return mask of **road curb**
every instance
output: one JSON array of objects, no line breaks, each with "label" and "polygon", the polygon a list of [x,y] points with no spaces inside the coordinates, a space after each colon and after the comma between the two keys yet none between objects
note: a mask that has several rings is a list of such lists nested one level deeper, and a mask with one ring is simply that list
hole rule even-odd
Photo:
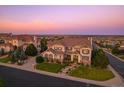
[{"label": "road curb", "polygon": [[109,52],[104,50],[104,52],[105,52],[116,58],[122,62],[124,62],[124,60],[116,56]]}]

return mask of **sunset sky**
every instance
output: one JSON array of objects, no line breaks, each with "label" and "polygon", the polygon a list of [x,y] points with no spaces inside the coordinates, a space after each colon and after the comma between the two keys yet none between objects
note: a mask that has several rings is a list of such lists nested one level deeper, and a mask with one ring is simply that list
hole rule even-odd
[{"label": "sunset sky", "polygon": [[124,35],[124,6],[35,6],[2,6],[1,4],[0,9],[0,33],[7,32],[5,33],[11,32],[15,34],[79,34],[86,35],[99,34],[103,35],[108,34],[117,35]]}]

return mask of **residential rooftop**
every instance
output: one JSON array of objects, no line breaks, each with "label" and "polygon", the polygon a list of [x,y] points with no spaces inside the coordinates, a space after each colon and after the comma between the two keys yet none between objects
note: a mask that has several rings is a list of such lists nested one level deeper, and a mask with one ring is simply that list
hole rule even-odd
[{"label": "residential rooftop", "polygon": [[91,47],[91,42],[89,38],[87,37],[63,37],[65,38],[59,40],[55,40],[51,41],[53,40],[48,41],[48,46],[51,46],[57,44],[62,45],[66,47],[70,47],[68,46],[72,47],[78,45],[80,45],[82,47]]}]

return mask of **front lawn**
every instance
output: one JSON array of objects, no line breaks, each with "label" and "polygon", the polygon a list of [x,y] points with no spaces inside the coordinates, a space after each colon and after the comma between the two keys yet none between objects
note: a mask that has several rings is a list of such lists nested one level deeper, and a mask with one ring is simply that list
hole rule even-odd
[{"label": "front lawn", "polygon": [[76,77],[88,79],[92,80],[103,81],[108,80],[114,77],[113,73],[109,70],[108,69],[104,69],[93,67],[91,68],[87,67],[81,66],[77,68],[78,69],[73,70],[68,74],[75,77]]},{"label": "front lawn", "polygon": [[4,58],[0,58],[0,62],[5,63],[9,62],[10,61],[10,57],[6,57]]},{"label": "front lawn", "polygon": [[58,73],[61,69],[65,67],[65,65],[54,63],[47,63],[43,62],[45,63],[40,63],[36,65],[36,69],[42,70],[50,72]]}]

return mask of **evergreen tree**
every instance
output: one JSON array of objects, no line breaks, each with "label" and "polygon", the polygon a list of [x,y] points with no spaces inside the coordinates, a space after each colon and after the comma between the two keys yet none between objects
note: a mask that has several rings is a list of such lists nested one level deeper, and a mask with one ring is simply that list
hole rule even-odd
[{"label": "evergreen tree", "polygon": [[36,47],[32,44],[31,44],[29,45],[28,45],[25,51],[25,54],[29,56],[36,56],[38,52]]},{"label": "evergreen tree", "polygon": [[0,54],[0,55],[4,55],[5,53],[4,49],[2,48],[1,47]]},{"label": "evergreen tree", "polygon": [[97,50],[93,51],[94,52],[92,58],[92,65],[96,67],[106,68],[109,63],[108,57],[107,57],[102,49]]},{"label": "evergreen tree", "polygon": [[42,38],[40,42],[41,52],[45,52],[43,51],[47,50],[47,39],[43,38]]}]

